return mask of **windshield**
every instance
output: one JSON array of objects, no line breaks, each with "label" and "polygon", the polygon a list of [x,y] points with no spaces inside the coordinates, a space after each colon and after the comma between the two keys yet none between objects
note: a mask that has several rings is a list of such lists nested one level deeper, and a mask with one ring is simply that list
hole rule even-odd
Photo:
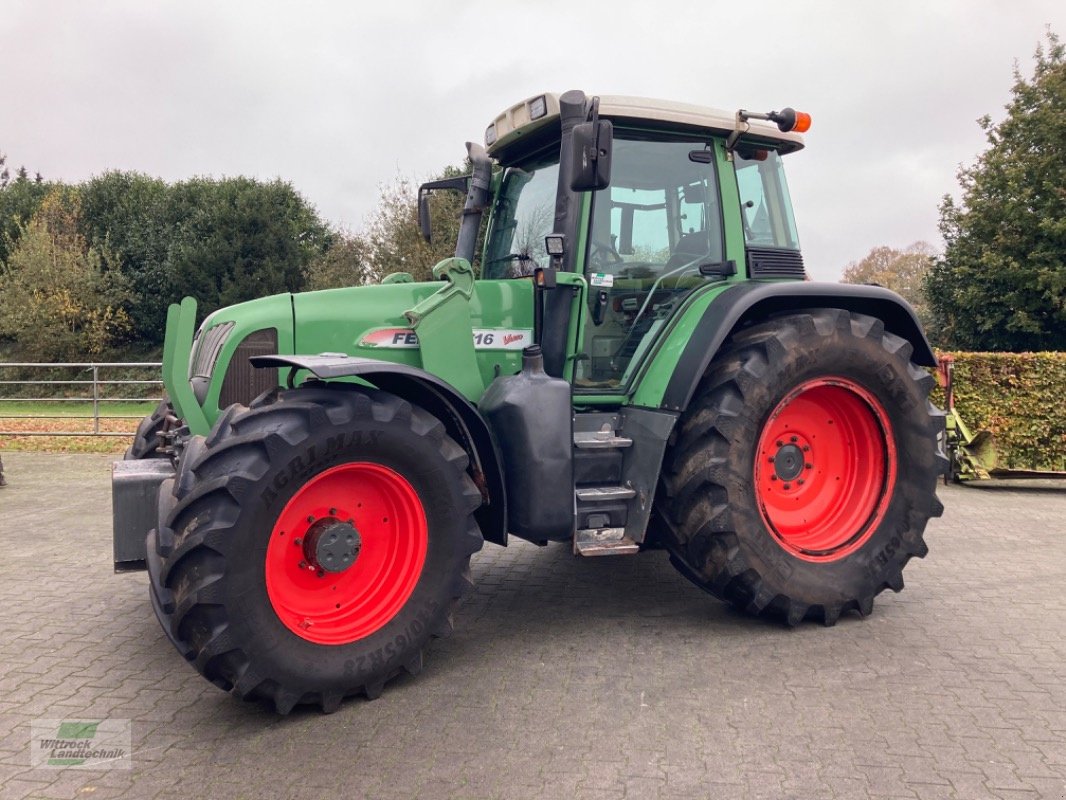
[{"label": "windshield", "polygon": [[746,244],[751,247],[766,247],[799,250],[798,236],[790,198],[780,155],[773,150],[754,150],[743,154],[737,153],[734,160],[741,204],[742,218]]},{"label": "windshield", "polygon": [[499,279],[532,275],[535,267],[548,267],[548,257],[545,251],[544,238],[553,228],[559,167],[557,163],[550,163],[527,170],[511,167],[506,170],[494,209],[482,273],[482,278]]}]

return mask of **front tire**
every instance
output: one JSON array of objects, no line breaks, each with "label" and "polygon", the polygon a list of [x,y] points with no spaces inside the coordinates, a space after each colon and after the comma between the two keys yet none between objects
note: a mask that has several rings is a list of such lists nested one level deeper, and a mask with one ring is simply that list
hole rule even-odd
[{"label": "front tire", "polygon": [[141,420],[135,433],[133,442],[123,455],[123,460],[135,460],[153,458],[168,458],[168,454],[159,450],[163,439],[163,435],[177,426],[173,407],[164,395],[154,411]]},{"label": "front tire", "polygon": [[343,698],[360,692],[374,699],[393,676],[421,670],[423,648],[431,637],[448,634],[455,601],[470,587],[469,558],[483,543],[473,515],[482,498],[466,471],[468,457],[432,415],[393,395],[361,387],[317,384],[262,397],[249,408],[234,405],[223,414],[206,440],[195,436],[183,452],[177,477],[161,486],[161,522],[148,541],[153,606],[170,639],[205,678],[244,699],[267,698],[281,714],[300,703],[318,704],[326,712],[336,709]]},{"label": "front tire", "polygon": [[928,519],[943,513],[934,491],[945,460],[938,450],[939,413],[927,400],[934,378],[910,361],[911,344],[888,332],[876,318],[833,309],[819,309],[775,319],[740,332],[713,362],[676,431],[665,462],[657,505],[674,565],[701,588],[750,613],[782,617],[790,626],[810,617],[832,626],[844,611],[872,612],[874,597],[886,588],[903,589],[902,569],[911,558],[927,554],[923,533]]}]

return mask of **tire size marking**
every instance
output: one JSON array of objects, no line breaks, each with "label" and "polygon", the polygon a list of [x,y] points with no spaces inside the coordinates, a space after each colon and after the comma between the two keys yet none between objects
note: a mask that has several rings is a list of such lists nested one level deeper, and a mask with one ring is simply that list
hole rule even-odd
[{"label": "tire size marking", "polygon": [[871,572],[876,575],[880,575],[880,568],[886,566],[892,558],[900,549],[902,543],[899,535],[894,535],[885,546],[876,553],[871,563],[870,568]]},{"label": "tire size marking", "polygon": [[361,672],[368,667],[373,670],[380,670],[390,661],[399,654],[412,654],[411,646],[426,630],[431,616],[437,609],[440,604],[436,601],[432,601],[420,610],[415,619],[409,623],[385,645],[365,655],[357,655],[355,668],[357,672]]}]

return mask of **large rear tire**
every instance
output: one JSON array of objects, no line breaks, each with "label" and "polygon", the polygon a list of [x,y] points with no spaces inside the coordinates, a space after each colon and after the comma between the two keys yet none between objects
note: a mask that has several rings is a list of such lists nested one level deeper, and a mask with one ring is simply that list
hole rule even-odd
[{"label": "large rear tire", "polygon": [[928,519],[943,513],[934,491],[945,461],[937,442],[943,416],[927,401],[935,379],[910,361],[911,344],[888,332],[876,318],[834,309],[818,309],[774,319],[737,333],[709,368],[691,404],[679,422],[667,454],[656,506],[674,565],[699,586],[748,613],[779,616],[792,626],[809,617],[833,625],[844,611],[871,614],[875,596],[886,588],[903,589],[902,569],[912,557],[927,554],[923,533]]},{"label": "large rear tire", "polygon": [[148,535],[148,560],[153,606],[169,638],[205,678],[244,699],[267,698],[283,715],[300,703],[316,704],[329,713],[343,698],[360,692],[373,699],[394,675],[419,672],[427,640],[450,632],[452,608],[470,586],[469,558],[483,543],[473,515],[482,497],[466,472],[468,457],[434,416],[396,396],[363,387],[306,384],[300,388],[260,397],[251,407],[228,408],[207,438],[192,437],[183,450],[176,477],[161,486],[160,525]]}]

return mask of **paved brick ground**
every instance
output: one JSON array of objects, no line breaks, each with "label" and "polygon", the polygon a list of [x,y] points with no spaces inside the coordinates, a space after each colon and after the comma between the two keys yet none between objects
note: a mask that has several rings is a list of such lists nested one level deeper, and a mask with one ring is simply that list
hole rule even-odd
[{"label": "paved brick ground", "polygon": [[[111,574],[108,470],[105,457],[14,453],[4,457],[10,484],[0,494],[0,798],[134,797],[572,798],[1062,798],[1066,789],[1066,491],[943,488],[947,513],[929,529],[930,557],[908,568],[905,593],[880,597],[872,619],[846,618],[833,630],[809,624],[792,631],[739,616],[680,579],[662,555],[577,561],[562,547],[486,547],[473,566],[478,589],[457,614],[457,633],[432,647],[423,676],[394,682],[378,702],[349,701],[333,716],[298,711],[286,719],[234,700],[200,679],[165,641],[149,608],[144,574]],[[133,719],[133,770],[90,771],[33,769],[29,765],[29,722],[37,717]]]}]

